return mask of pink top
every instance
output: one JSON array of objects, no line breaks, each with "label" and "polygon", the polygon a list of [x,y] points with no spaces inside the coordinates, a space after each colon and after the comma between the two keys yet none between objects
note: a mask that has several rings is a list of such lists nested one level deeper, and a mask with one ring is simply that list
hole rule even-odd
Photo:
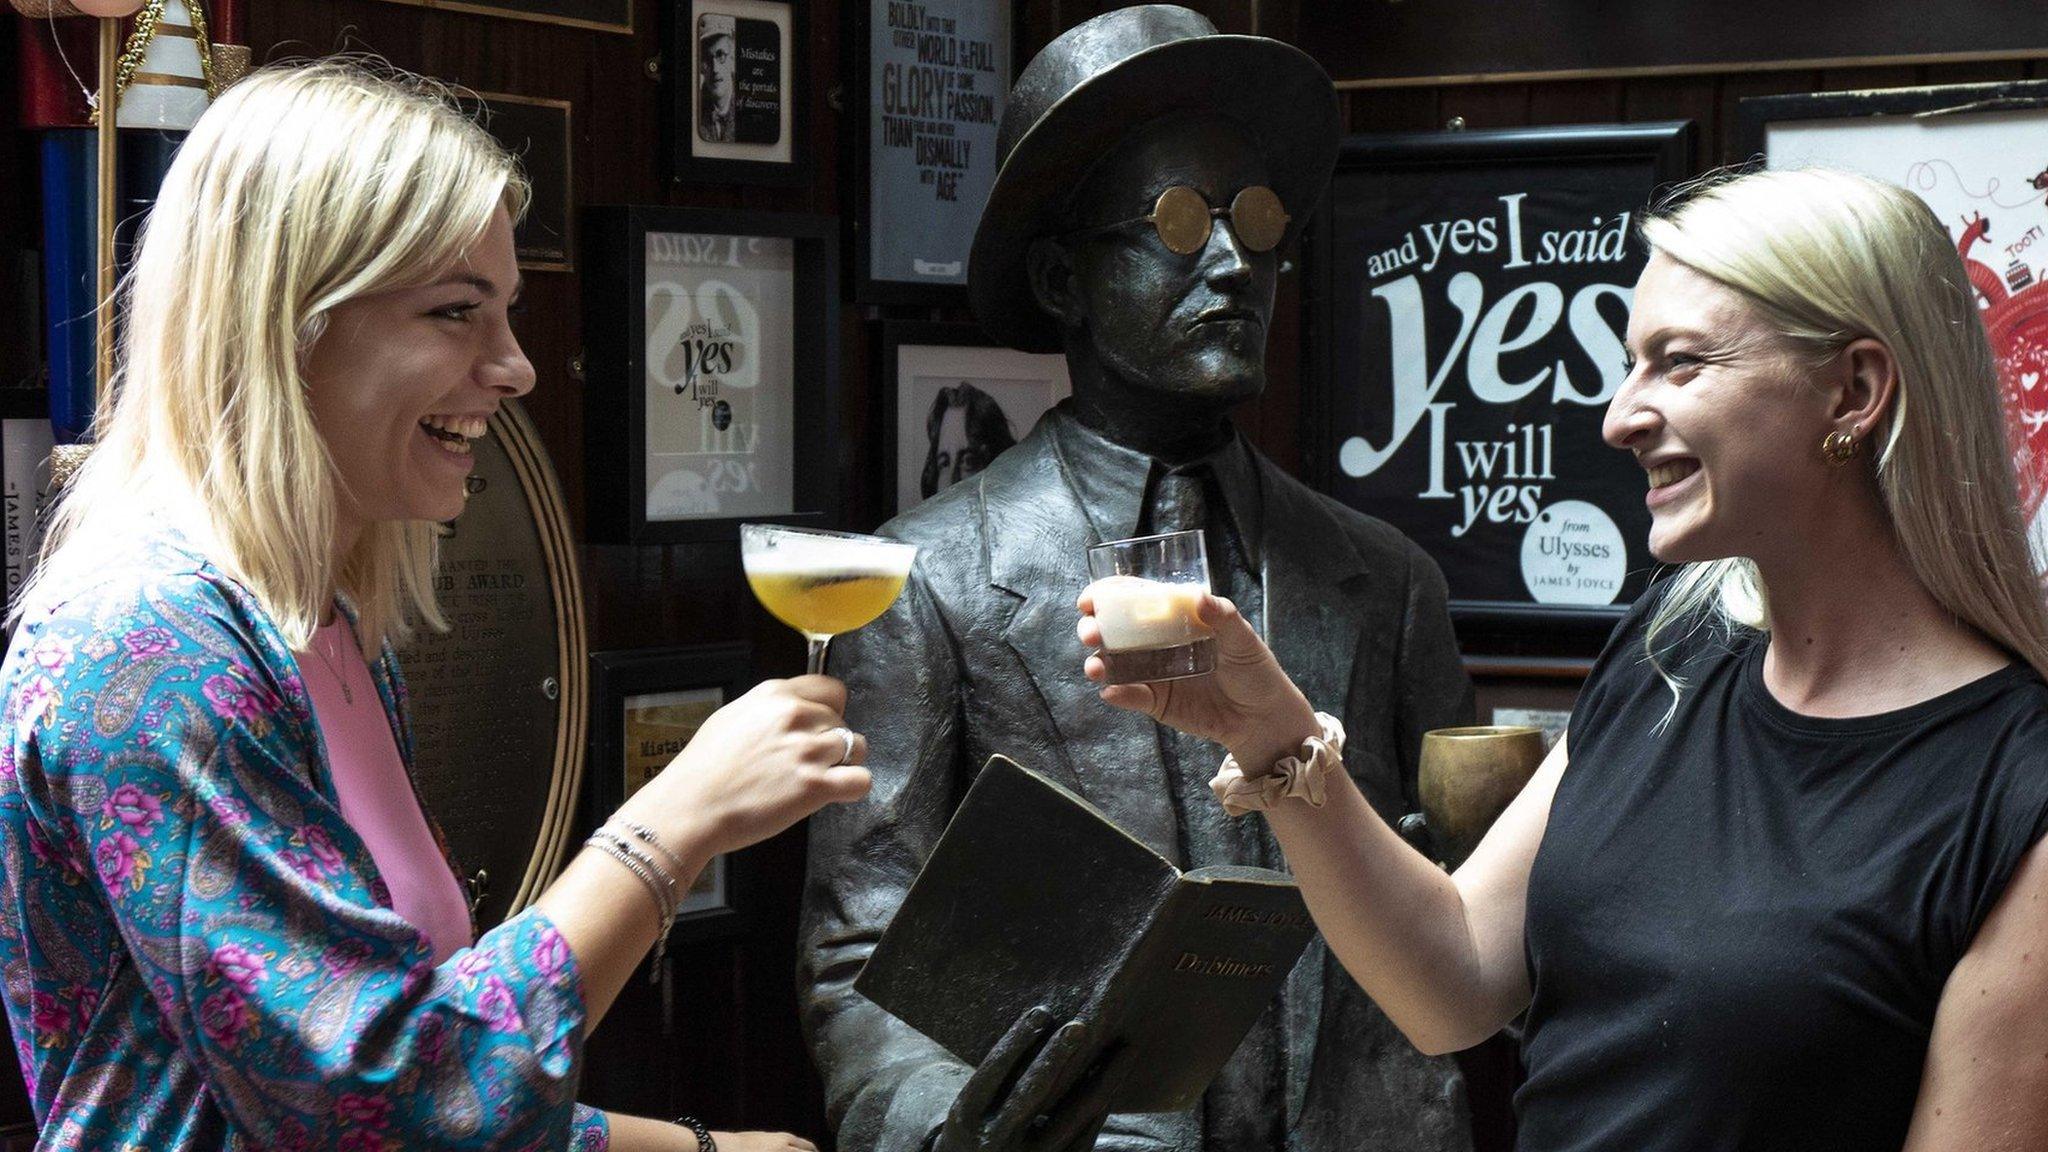
[{"label": "pink top", "polygon": [[391,894],[394,910],[428,937],[436,965],[472,942],[467,904],[460,886],[427,825],[364,656],[347,619],[338,613],[334,621],[317,629],[311,651],[299,653],[302,674],[315,708],[343,818],[364,840]]}]

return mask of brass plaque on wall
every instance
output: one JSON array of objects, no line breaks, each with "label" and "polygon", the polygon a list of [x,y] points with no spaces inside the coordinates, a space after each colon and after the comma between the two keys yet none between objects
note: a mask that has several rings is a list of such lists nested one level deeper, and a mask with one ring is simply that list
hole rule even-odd
[{"label": "brass plaque on wall", "polygon": [[468,505],[442,541],[435,591],[450,631],[421,630],[399,656],[410,694],[417,776],[423,800],[444,828],[457,861],[473,884],[482,873],[478,924],[486,929],[529,904],[558,871],[574,815],[587,726],[586,647],[577,557],[555,474],[523,409],[509,400],[489,422],[490,434],[472,442],[475,458]]}]

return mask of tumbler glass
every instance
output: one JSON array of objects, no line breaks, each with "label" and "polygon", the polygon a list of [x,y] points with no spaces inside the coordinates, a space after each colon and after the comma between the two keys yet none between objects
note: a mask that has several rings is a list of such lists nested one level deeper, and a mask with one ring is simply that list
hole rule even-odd
[{"label": "tumbler glass", "polygon": [[1101,655],[1111,684],[1164,681],[1208,674],[1214,669],[1214,632],[1197,617],[1201,599],[1211,588],[1203,532],[1185,531],[1101,543],[1088,549],[1088,564],[1093,583],[1094,613],[1102,633]]}]

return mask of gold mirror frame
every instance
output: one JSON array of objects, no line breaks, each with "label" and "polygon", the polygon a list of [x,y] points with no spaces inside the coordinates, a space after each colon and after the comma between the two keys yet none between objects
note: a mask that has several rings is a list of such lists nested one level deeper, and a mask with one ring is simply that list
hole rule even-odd
[{"label": "gold mirror frame", "polygon": [[[558,874],[577,820],[588,729],[588,655],[579,559],[557,478],[530,419],[516,402],[506,402],[489,421],[490,436],[476,441],[471,505],[445,538],[435,589],[452,628],[445,634],[420,633],[400,654],[411,689],[418,782],[469,881],[481,928],[528,907]],[[509,835],[524,843],[531,828],[530,849],[506,844]],[[508,481],[520,488],[520,499],[507,499]]]},{"label": "gold mirror frame", "polygon": [[510,456],[541,537],[557,619],[558,679],[561,689],[553,776],[541,831],[525,876],[514,896],[512,911],[520,911],[537,898],[558,874],[573,827],[582,784],[588,722],[588,649],[579,559],[558,479],[530,420],[517,402],[508,402],[492,420]]}]

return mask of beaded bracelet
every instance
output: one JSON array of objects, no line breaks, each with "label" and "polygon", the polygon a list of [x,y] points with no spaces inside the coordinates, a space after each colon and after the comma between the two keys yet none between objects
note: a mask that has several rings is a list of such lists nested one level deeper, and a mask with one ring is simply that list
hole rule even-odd
[{"label": "beaded bracelet", "polygon": [[[593,834],[593,840],[603,836],[605,849],[617,857],[622,850],[637,859],[647,868],[660,875],[665,882],[669,898],[664,911],[649,970],[649,983],[661,983],[669,934],[681,906],[681,898],[677,894],[677,876],[689,872],[684,862],[662,842],[653,830],[638,822],[616,814]],[[639,841],[661,855],[674,868],[665,867],[613,830],[612,824],[624,827]]]},{"label": "beaded bracelet", "polygon": [[654,831],[646,826],[630,819],[616,815],[607,824],[616,824],[627,829],[638,839],[660,853],[673,867],[678,877],[687,870],[684,861],[662,843]]},{"label": "beaded bracelet", "polygon": [[673,923],[678,902],[673,898],[674,878],[636,858],[617,839],[607,837],[601,829],[586,841],[586,845],[599,850],[612,857],[640,880],[655,905],[660,923],[656,945],[658,954]]},{"label": "beaded bracelet", "polygon": [[716,1144],[708,1127],[703,1121],[688,1115],[677,1116],[673,1123],[678,1126],[688,1128],[694,1135],[698,1143],[698,1152],[716,1152]]},{"label": "beaded bracelet", "polygon": [[644,866],[659,878],[667,898],[665,902],[671,916],[675,907],[680,901],[677,892],[677,879],[673,872],[640,848],[607,827],[601,827],[593,833],[593,839],[601,839],[612,848],[625,853]]}]

